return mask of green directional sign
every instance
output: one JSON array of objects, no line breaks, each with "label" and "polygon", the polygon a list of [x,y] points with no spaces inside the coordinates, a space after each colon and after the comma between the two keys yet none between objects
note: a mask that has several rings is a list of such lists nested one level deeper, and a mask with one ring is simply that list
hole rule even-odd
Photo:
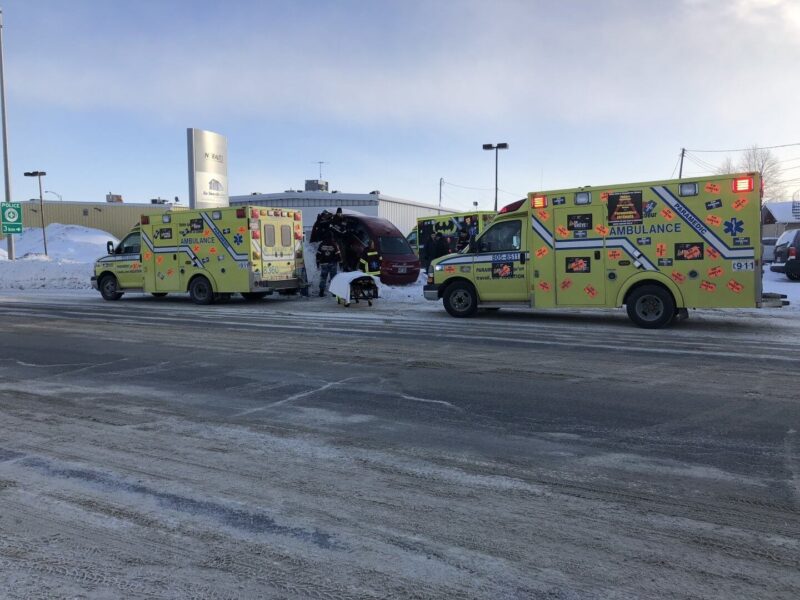
[{"label": "green directional sign", "polygon": [[2,234],[15,234],[22,233],[23,226],[22,219],[22,209],[20,203],[7,203],[5,202],[0,204],[0,212],[2,224]]}]

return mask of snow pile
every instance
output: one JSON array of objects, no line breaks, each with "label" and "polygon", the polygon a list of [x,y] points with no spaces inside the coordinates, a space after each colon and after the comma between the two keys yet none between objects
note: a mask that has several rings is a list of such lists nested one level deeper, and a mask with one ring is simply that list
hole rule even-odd
[{"label": "snow pile", "polygon": [[56,224],[47,225],[46,231],[48,255],[44,255],[42,230],[38,228],[28,228],[15,238],[15,253],[18,260],[8,261],[5,249],[0,254],[0,289],[30,289],[43,288],[66,289],[83,289],[90,288],[90,278],[93,272],[93,263],[97,258],[106,254],[106,242],[111,241],[116,244],[118,240],[105,231],[76,225]]}]

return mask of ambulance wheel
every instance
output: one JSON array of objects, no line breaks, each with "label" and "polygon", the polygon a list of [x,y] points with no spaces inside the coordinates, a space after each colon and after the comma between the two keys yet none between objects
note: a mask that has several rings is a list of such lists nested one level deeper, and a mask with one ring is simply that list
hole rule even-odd
[{"label": "ambulance wheel", "polygon": [[451,316],[460,318],[473,316],[477,310],[478,299],[474,288],[471,284],[464,282],[455,282],[446,289],[443,298],[444,307]]},{"label": "ambulance wheel", "polygon": [[214,299],[214,295],[212,287],[208,279],[202,276],[199,276],[192,280],[189,286],[189,293],[190,297],[194,303],[202,305],[207,305],[212,303]]},{"label": "ambulance wheel", "polygon": [[639,327],[653,329],[663,327],[673,319],[676,313],[675,301],[669,291],[658,285],[642,285],[631,292],[626,301],[626,307],[629,318]]},{"label": "ambulance wheel", "polygon": [[268,292],[244,292],[240,295],[247,301],[251,302],[261,300],[265,298],[268,294]]},{"label": "ambulance wheel", "polygon": [[109,274],[104,276],[103,276],[98,285],[100,292],[103,298],[108,301],[115,301],[120,299],[123,295],[123,293],[119,292],[118,281],[114,275]]},{"label": "ambulance wheel", "polygon": [[167,293],[165,292],[155,292],[150,294],[156,298],[161,298],[167,296]]}]

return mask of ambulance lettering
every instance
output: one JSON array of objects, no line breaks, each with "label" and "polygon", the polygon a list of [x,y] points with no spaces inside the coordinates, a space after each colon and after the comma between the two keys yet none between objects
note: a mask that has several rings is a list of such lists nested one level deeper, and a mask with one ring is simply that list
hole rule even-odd
[{"label": "ambulance lettering", "polygon": [[660,223],[662,224],[641,225],[612,226],[609,233],[613,236],[629,236],[633,235],[673,233],[681,233],[681,223]]}]

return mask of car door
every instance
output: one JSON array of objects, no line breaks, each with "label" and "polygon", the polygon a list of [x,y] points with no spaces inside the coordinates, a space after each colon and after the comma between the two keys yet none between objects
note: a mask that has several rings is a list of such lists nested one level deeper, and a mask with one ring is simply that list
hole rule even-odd
[{"label": "car door", "polygon": [[523,227],[523,219],[512,219],[492,224],[476,242],[476,250],[473,261],[474,279],[480,300],[484,302],[520,302],[529,300],[527,281],[527,268],[528,256],[525,236],[527,228]]},{"label": "car door", "polygon": [[131,233],[122,240],[115,251],[116,259],[113,264],[113,269],[121,288],[143,288],[143,275],[141,261],[141,237],[139,232],[136,231]]}]

